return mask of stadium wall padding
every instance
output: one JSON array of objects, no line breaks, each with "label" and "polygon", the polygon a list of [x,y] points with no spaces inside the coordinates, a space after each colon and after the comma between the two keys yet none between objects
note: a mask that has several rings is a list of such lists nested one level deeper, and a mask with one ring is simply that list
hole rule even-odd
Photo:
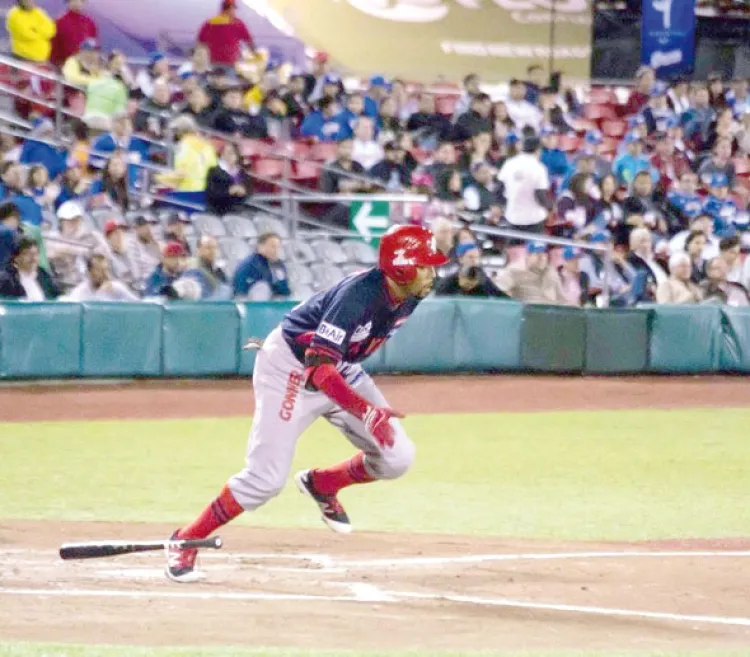
[{"label": "stadium wall padding", "polygon": [[[386,345],[364,363],[371,373],[439,373],[488,371],[604,374],[750,372],[750,310],[712,306],[654,306],[629,310],[564,308],[485,299],[427,299]],[[240,350],[249,337],[265,337],[294,305],[290,303],[181,302],[168,304],[58,303],[0,303],[0,379],[19,379],[78,377],[162,377],[246,376],[252,373],[256,354]]]}]

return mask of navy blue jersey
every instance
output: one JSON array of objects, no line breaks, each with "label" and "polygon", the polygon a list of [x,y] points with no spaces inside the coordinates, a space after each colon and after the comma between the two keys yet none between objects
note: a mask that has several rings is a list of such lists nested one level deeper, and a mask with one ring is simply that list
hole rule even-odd
[{"label": "navy blue jersey", "polygon": [[328,290],[319,292],[290,311],[283,320],[281,326],[283,336],[300,362],[304,362],[306,350],[311,347],[343,363],[357,363],[363,361],[388,339],[393,333],[412,313],[419,303],[419,299],[410,297],[395,307],[390,299],[384,274],[377,268],[348,276]]}]

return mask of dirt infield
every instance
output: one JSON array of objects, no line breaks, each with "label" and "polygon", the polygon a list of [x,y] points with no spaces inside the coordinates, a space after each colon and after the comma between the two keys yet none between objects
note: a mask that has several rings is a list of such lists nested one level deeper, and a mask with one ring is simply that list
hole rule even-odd
[{"label": "dirt infield", "polygon": [[[227,548],[201,558],[208,579],[195,585],[175,585],[162,577],[163,560],[159,553],[77,563],[61,562],[55,553],[61,542],[102,538],[152,538],[167,535],[174,527],[117,523],[13,522],[0,522],[0,614],[3,640],[47,641],[157,645],[240,645],[314,648],[458,650],[483,649],[738,649],[750,646],[750,540],[605,544],[486,539],[478,537],[359,533],[344,537],[321,531],[270,530],[236,526],[221,531]],[[477,412],[561,409],[722,407],[750,405],[750,386],[738,379],[565,379],[519,377],[383,378],[382,386],[391,403],[409,412]],[[253,409],[247,381],[187,383],[169,382],[100,386],[17,387],[0,389],[1,420],[172,417],[248,414]]]}]

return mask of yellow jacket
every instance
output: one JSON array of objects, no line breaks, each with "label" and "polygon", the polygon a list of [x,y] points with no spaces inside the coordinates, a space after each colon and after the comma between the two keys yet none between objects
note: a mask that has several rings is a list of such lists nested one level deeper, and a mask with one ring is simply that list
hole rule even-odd
[{"label": "yellow jacket", "polygon": [[22,9],[17,4],[8,13],[6,19],[6,28],[11,38],[11,47],[13,54],[21,58],[38,62],[45,62],[49,60],[51,49],[51,41],[56,33],[56,24],[42,8],[36,8],[30,11]]},{"label": "yellow jacket", "polygon": [[175,171],[161,175],[157,178],[164,184],[173,184],[176,191],[187,192],[202,192],[206,190],[208,174],[209,170],[218,164],[216,151],[213,145],[209,140],[197,135],[185,135],[177,146],[175,154]]},{"label": "yellow jacket", "polygon": [[92,81],[101,77],[102,75],[101,71],[97,71],[96,74],[92,74],[83,68],[77,56],[73,55],[66,60],[62,68],[62,74],[65,80],[76,86],[87,87]]}]

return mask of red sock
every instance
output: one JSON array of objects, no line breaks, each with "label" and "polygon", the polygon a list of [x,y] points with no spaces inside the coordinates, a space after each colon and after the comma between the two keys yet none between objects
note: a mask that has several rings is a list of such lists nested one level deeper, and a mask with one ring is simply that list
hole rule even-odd
[{"label": "red sock", "polygon": [[177,538],[205,538],[220,527],[226,524],[242,513],[243,509],[237,501],[227,485],[225,485],[216,499],[209,504],[192,523],[179,530]]},{"label": "red sock", "polygon": [[350,459],[339,464],[323,469],[316,469],[312,471],[312,484],[318,492],[325,495],[334,495],[340,490],[351,485],[371,482],[375,480],[367,471],[364,466],[364,453],[360,452]]}]

